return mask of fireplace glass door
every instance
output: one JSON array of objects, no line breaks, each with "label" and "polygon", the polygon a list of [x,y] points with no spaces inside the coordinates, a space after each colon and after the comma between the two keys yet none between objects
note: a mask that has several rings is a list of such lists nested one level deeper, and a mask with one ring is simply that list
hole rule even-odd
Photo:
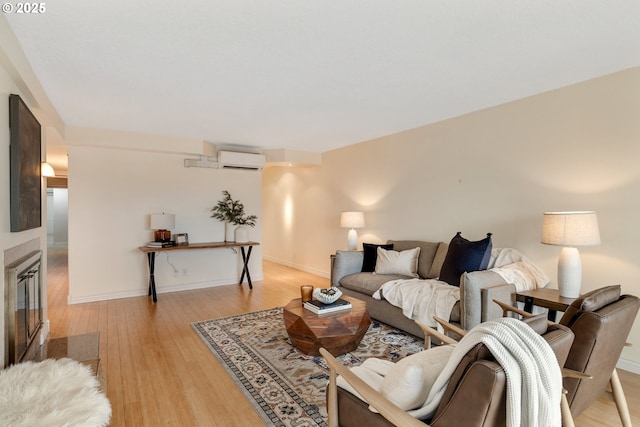
[{"label": "fireplace glass door", "polygon": [[40,260],[38,259],[36,263],[30,265],[24,270],[18,273],[17,281],[15,313],[15,353],[17,357],[22,357],[36,334],[41,324],[41,312],[40,297],[41,293],[40,286]]},{"label": "fireplace glass door", "polygon": [[7,340],[5,349],[6,363],[11,364],[21,361],[38,332],[42,324],[41,267],[41,252],[37,251],[32,255],[27,257],[8,268],[8,299],[6,307],[11,310],[7,313],[6,334]]}]

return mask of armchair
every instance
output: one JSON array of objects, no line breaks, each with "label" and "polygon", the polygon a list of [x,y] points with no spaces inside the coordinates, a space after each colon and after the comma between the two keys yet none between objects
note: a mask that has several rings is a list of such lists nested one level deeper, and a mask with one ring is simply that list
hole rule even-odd
[{"label": "armchair", "polygon": [[[330,368],[330,379],[327,391],[327,405],[329,417],[329,427],[360,427],[364,425],[371,427],[405,426],[414,427],[429,425],[436,427],[456,425],[475,426],[504,426],[506,422],[506,391],[507,383],[505,371],[492,355],[487,347],[482,343],[476,345],[468,351],[455,369],[437,409],[428,424],[415,418],[391,402],[339,362],[324,349],[320,350]],[[532,319],[527,321],[550,345],[560,365],[564,364],[565,359],[573,340],[573,334],[568,328],[558,325],[547,326],[545,319]],[[337,374],[347,381],[368,403],[364,402],[346,390],[337,387],[336,381]],[[424,332],[445,343],[456,343],[451,338],[423,325]],[[380,413],[375,413],[368,410],[370,404]]]},{"label": "armchair", "polygon": [[[564,367],[570,370],[585,374],[592,379],[584,378],[586,376],[565,377],[564,386],[567,391],[567,400],[574,418],[583,411],[606,390],[607,382],[611,385],[614,400],[624,427],[632,426],[628,408],[622,387],[615,367],[640,307],[640,298],[629,295],[620,295],[621,291],[619,284],[594,290],[575,300],[567,309],[559,323],[570,328],[576,336]],[[532,315],[496,301],[506,311],[512,311],[527,317]]]}]

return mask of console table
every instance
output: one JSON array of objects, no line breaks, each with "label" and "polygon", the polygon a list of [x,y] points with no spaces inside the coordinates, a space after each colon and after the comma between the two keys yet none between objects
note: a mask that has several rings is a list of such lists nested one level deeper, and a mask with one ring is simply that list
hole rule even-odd
[{"label": "console table", "polygon": [[[253,246],[259,245],[258,242],[249,241],[240,243],[232,242],[216,242],[194,243],[164,247],[158,247],[140,246],[139,250],[147,254],[149,269],[149,291],[148,295],[152,297],[154,303],[157,302],[155,278],[154,276],[155,262],[155,256],[156,252],[161,252],[182,250],[213,249],[227,248],[236,252],[236,248],[240,248],[243,261],[243,267],[241,277],[239,283],[241,285],[246,274],[249,287],[252,290],[252,284],[249,272],[248,264]],[[248,249],[245,254],[245,247],[248,247]]]}]

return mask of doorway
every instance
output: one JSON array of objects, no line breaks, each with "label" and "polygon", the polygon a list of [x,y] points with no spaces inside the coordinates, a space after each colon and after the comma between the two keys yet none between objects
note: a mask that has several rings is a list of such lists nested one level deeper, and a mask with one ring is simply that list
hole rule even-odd
[{"label": "doorway", "polygon": [[68,188],[47,188],[47,248],[68,248]]}]

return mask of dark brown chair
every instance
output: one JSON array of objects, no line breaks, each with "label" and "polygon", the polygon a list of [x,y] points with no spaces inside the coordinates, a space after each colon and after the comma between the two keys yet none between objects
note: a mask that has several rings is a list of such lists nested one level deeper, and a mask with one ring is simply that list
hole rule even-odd
[{"label": "dark brown chair", "polygon": [[[329,427],[387,427],[392,426],[415,427],[429,425],[436,427],[453,426],[482,426],[489,427],[504,426],[506,422],[506,376],[504,370],[483,344],[477,344],[465,355],[454,372],[437,410],[428,424],[413,417],[389,401],[359,378],[323,349],[320,350],[330,368],[330,380],[327,390],[327,406],[329,418]],[[560,325],[547,326],[546,318],[538,317],[526,321],[538,332],[542,334],[553,350],[560,366],[564,364],[573,340],[573,334],[570,329]],[[341,375],[359,394],[378,410],[379,414],[372,412],[368,409],[369,405],[347,391],[336,386],[336,375]],[[455,340],[424,327],[426,333],[431,334],[444,343],[455,343]],[[564,412],[567,408],[563,406],[563,420],[571,415]]]},{"label": "dark brown chair", "polygon": [[[589,292],[576,299],[567,309],[559,323],[570,328],[574,332],[575,338],[564,367],[587,375],[593,378],[579,378],[565,377],[563,381],[572,415],[576,417],[605,392],[607,384],[611,385],[614,400],[623,426],[628,427],[632,425],[628,408],[622,387],[615,367],[640,307],[640,300],[637,296],[621,295],[620,285],[612,285]],[[504,305],[503,309],[525,315],[531,315]]]}]

